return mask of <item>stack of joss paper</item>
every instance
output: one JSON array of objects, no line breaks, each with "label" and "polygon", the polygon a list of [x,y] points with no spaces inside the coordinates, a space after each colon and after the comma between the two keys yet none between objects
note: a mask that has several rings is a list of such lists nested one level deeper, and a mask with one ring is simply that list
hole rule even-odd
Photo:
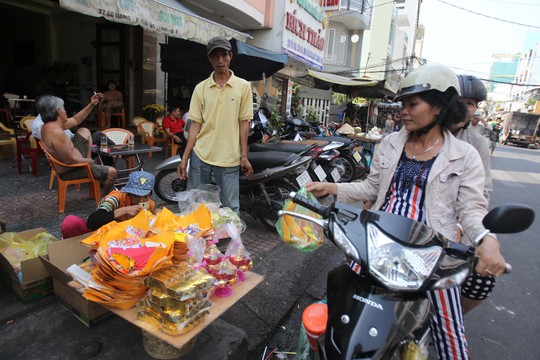
[{"label": "stack of joss paper", "polygon": [[89,300],[120,309],[127,309],[132,307],[143,298],[149,288],[143,282],[150,274],[173,265],[173,259],[177,262],[184,260],[188,250],[186,242],[191,233],[202,234],[213,233],[211,227],[211,214],[203,204],[193,213],[188,216],[180,217],[165,209],[155,216],[145,209],[132,219],[121,222],[112,222],[100,228],[82,242],[96,250],[94,261],[95,267],[91,270],[92,280],[86,284],[83,296]]},{"label": "stack of joss paper", "polygon": [[179,335],[188,331],[209,313],[208,309],[212,306],[209,296],[215,284],[215,278],[201,270],[196,270],[185,262],[179,264],[157,271],[145,280],[145,284],[149,287],[148,295],[138,303],[139,309],[136,317],[153,325],[158,329],[169,335]]}]

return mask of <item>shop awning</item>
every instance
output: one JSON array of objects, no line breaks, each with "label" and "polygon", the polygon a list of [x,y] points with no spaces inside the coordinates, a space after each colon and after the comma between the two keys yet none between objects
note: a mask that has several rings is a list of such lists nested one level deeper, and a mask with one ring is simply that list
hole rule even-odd
[{"label": "shop awning", "polygon": [[385,87],[385,80],[381,81],[367,77],[355,78],[350,78],[339,75],[316,71],[308,69],[307,71],[308,75],[314,78],[315,82],[314,88],[329,90],[327,89],[331,89],[335,92],[347,94],[352,97],[377,98],[391,98],[396,94]]},{"label": "shop awning", "polygon": [[[179,39],[171,39],[169,44],[161,44],[161,70],[169,73],[188,76],[197,80],[201,80],[209,76],[212,69],[207,57],[206,46],[190,41]],[[230,67],[236,75],[249,81],[261,80],[265,77],[270,76],[284,67],[288,60],[288,55],[265,50],[233,39],[231,41],[233,56]]]},{"label": "shop awning", "polygon": [[195,14],[173,0],[147,0],[125,1],[95,0],[59,0],[60,6],[65,9],[96,17],[102,17],[110,21],[132,25],[138,25],[150,31],[161,33],[171,37],[186,39],[203,44],[207,44],[209,39],[215,36],[223,36],[227,38],[234,38],[244,42],[250,35],[240,32],[209,20]]}]

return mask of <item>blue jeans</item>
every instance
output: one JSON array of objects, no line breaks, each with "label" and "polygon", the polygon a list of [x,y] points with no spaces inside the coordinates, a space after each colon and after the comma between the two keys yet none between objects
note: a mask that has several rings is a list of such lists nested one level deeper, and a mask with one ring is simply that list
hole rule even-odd
[{"label": "blue jeans", "polygon": [[222,167],[210,165],[201,161],[193,150],[192,153],[189,166],[187,189],[195,189],[201,184],[212,184],[215,180],[215,184],[219,186],[221,190],[220,195],[222,206],[231,208],[234,212],[238,213],[240,208],[239,201],[239,184],[240,166],[226,167]]}]

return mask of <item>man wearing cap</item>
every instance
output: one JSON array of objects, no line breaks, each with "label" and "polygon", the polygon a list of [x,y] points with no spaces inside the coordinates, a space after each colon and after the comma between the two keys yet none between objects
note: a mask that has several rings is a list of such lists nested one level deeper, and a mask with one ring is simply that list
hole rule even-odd
[{"label": "man wearing cap", "polygon": [[[208,78],[197,85],[192,96],[189,111],[189,120],[192,120],[187,144],[178,169],[178,174],[181,179],[188,179],[188,188],[196,188],[201,184],[210,184],[213,173],[216,184],[222,189],[220,195],[223,206],[230,207],[234,212],[239,212],[239,183],[240,169],[248,177],[253,171],[252,167],[247,158],[249,122],[253,117],[252,96],[251,87],[246,80],[236,77],[229,67],[233,56],[230,42],[223,37],[215,37],[209,40],[207,48],[207,55],[213,69],[212,74]],[[189,175],[187,171],[188,159],[190,159]]]},{"label": "man wearing cap", "polygon": [[62,223],[62,230],[63,238],[69,238],[93,231],[114,220],[119,221],[129,220],[138,214],[141,210],[146,209],[154,214],[155,204],[150,198],[155,183],[155,179],[153,175],[144,171],[135,171],[130,174],[126,185],[120,190],[114,190],[104,197],[101,202],[96,211],[89,215],[87,221],[74,215],[68,215]]}]

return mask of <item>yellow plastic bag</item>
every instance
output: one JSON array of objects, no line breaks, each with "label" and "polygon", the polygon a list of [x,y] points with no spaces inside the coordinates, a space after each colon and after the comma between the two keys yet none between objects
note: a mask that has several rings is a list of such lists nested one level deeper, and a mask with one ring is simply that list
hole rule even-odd
[{"label": "yellow plastic bag", "polygon": [[[324,236],[322,229],[318,226],[308,221],[287,215],[283,215],[278,220],[275,226],[282,240],[297,249],[306,252],[310,252],[319,248],[322,244]],[[293,202],[288,198],[284,204],[283,210],[289,211],[310,216],[321,220],[321,216],[306,208]],[[315,203],[319,202],[312,194],[307,192],[305,188],[301,188],[298,192],[299,195],[304,197]]]}]

